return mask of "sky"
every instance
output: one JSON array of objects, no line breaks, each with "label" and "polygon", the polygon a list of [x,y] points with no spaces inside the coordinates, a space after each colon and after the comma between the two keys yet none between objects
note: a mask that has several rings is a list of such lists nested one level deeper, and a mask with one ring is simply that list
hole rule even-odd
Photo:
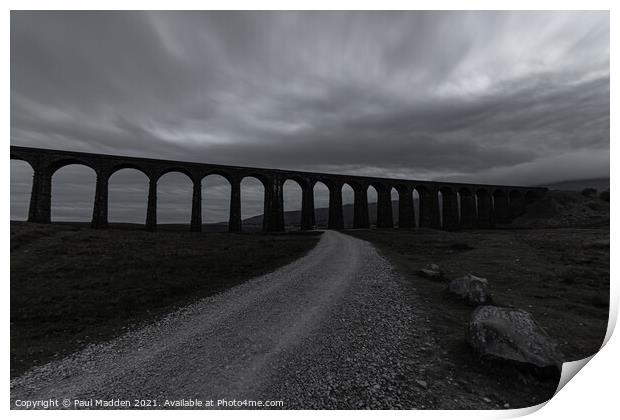
[{"label": "sky", "polygon": [[[529,185],[609,176],[609,12],[448,12],[417,11],[401,12],[11,12],[11,145],[15,145],[223,164],[414,179]],[[95,177],[90,169],[72,165],[59,171],[53,178],[52,220],[90,220]],[[113,176],[110,187],[110,220],[144,222],[147,180],[136,171],[126,170]],[[171,173],[159,182],[158,217],[161,222],[189,221],[191,185],[185,176]],[[22,162],[11,162],[11,218],[24,219],[28,205],[32,170]],[[229,187],[224,180],[209,176],[203,184],[205,220],[209,222],[227,219]],[[257,180],[245,180],[242,192],[243,216],[262,213],[262,188]],[[285,185],[285,208],[299,209],[301,195],[297,186]],[[327,205],[327,192],[317,190],[317,206]],[[353,201],[349,190],[343,200]]]}]

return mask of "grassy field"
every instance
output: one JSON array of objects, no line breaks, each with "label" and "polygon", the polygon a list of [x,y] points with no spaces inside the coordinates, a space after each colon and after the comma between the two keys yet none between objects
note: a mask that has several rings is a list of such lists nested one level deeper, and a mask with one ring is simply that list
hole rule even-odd
[{"label": "grassy field", "polygon": [[105,341],[118,335],[127,329],[155,319],[177,307],[224,290],[255,276],[267,273],[302,256],[314,246],[319,238],[319,233],[260,234],[192,233],[173,226],[165,226],[156,233],[145,232],[141,227],[125,225],[99,231],[89,229],[85,224],[57,224],[45,225],[11,222],[11,376],[19,375],[29,368],[66,355],[91,343]]},{"label": "grassy field", "polygon": [[498,230],[450,232],[403,230],[366,230],[346,231],[351,235],[374,243],[395,265],[403,275],[413,283],[422,299],[433,326],[442,344],[455,358],[462,359],[464,333],[472,308],[461,302],[448,298],[444,292],[445,284],[419,277],[416,272],[430,263],[437,263],[451,279],[469,273],[487,278],[496,304],[518,307],[531,312],[537,321],[558,341],[567,361],[584,358],[596,352],[602,344],[607,327],[609,299],[609,229],[566,229]]},{"label": "grassy field", "polygon": [[[177,307],[218,292],[283,265],[303,255],[317,243],[319,233],[258,234],[190,233],[185,226],[163,226],[158,233],[145,232],[140,226],[120,225],[105,231],[90,230],[86,225],[72,224],[43,225],[11,223],[11,376],[18,375],[31,367],[68,354],[89,344],[108,340],[131,328],[153,320]],[[488,278],[495,303],[527,309],[559,343],[567,361],[589,356],[599,349],[606,332],[609,300],[609,228],[563,229],[484,230],[461,232],[448,232],[425,230],[349,230],[345,233],[370,241],[393,263],[411,287],[407,291],[423,308],[433,333],[432,353],[435,361],[427,366],[426,378],[437,388],[449,377],[469,395],[485,395],[496,401],[510,401],[512,407],[528,406],[551,398],[558,378],[540,379],[512,371],[504,372],[480,363],[464,341],[465,327],[472,311],[471,307],[445,295],[445,284],[418,277],[416,271],[432,263],[439,264],[450,279],[468,273]],[[449,394],[450,401],[458,396]]]}]

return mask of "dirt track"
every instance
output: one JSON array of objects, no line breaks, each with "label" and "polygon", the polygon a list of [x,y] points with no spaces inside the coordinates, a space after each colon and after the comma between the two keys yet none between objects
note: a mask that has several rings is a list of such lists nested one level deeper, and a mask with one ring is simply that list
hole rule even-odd
[{"label": "dirt track", "polygon": [[420,319],[401,292],[399,282],[390,265],[366,242],[339,233],[327,231],[314,250],[304,257],[272,273],[249,281],[226,292],[191,305],[142,330],[132,332],[107,344],[94,346],[60,361],[41,366],[11,382],[12,399],[125,399],[155,399],[160,408],[165,400],[197,398],[204,400],[282,400],[285,408],[423,407],[428,403],[425,388],[416,383],[412,371],[422,367],[413,353],[406,354],[403,344],[414,335],[425,334],[413,324]]}]

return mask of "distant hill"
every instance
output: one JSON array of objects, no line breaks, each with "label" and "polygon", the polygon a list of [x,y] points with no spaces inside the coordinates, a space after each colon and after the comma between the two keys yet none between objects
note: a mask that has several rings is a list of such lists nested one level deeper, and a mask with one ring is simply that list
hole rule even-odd
[{"label": "distant hill", "polygon": [[580,191],[560,190],[556,189],[548,192],[545,197],[527,206],[525,214],[512,221],[512,226],[519,227],[537,227],[541,228],[550,227],[602,227],[609,226],[610,216],[609,196],[605,198],[599,194],[585,197]]},{"label": "distant hill", "polygon": [[[301,218],[301,213],[300,209],[295,211],[286,211],[284,214],[284,218],[285,226],[293,228],[294,227],[299,227]],[[315,208],[315,218],[316,226],[320,228],[326,228],[328,223],[329,207]],[[344,228],[351,228],[353,225],[354,209],[353,204],[345,204],[343,206]],[[249,228],[262,226],[263,216],[261,215],[252,217],[242,220],[243,227],[249,227]],[[372,201],[369,205],[369,216],[371,225],[375,223],[377,211],[377,203]],[[398,224],[398,202],[396,199],[392,204],[394,223]]]},{"label": "distant hill", "polygon": [[537,186],[546,187],[551,190],[572,191],[581,191],[586,188],[596,188],[600,192],[606,190],[610,188],[610,178],[595,178],[593,179],[571,180],[553,183],[545,184],[541,184]]}]

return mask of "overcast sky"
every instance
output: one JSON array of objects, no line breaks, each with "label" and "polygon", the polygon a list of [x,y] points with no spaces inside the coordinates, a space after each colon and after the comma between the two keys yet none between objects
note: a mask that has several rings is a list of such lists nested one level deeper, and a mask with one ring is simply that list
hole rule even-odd
[{"label": "overcast sky", "polygon": [[[16,145],[227,164],[420,179],[443,179],[489,183],[536,184],[564,180],[609,176],[609,12],[535,12],[11,12],[11,144]],[[89,219],[92,208],[95,175],[85,168],[66,167],[53,178],[53,219]],[[128,170],[115,176],[111,185],[110,219],[144,222],[147,183],[140,174]],[[169,174],[160,186],[160,221],[189,221],[191,186],[181,175]],[[24,164],[11,163],[12,218],[24,218],[29,197],[30,173]],[[207,221],[226,220],[228,186],[215,179],[207,181],[204,207]],[[244,216],[262,212],[259,182],[246,183],[243,196]],[[286,201],[287,208],[299,208],[299,193],[291,188]],[[317,204],[326,204],[326,192]]]}]

